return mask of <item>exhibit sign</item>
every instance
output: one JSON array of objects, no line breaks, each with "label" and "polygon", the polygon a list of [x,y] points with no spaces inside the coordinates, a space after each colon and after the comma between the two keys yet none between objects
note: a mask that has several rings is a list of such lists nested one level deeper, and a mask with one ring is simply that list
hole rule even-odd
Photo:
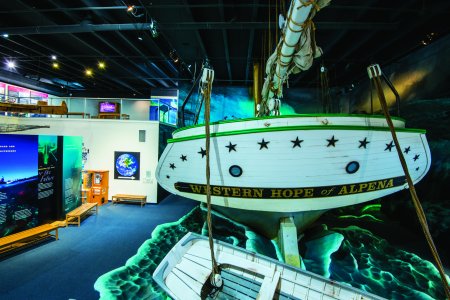
[{"label": "exhibit sign", "polygon": [[0,237],[12,234],[63,218],[67,212],[75,208],[81,204],[81,156],[82,138],[45,135],[0,134],[0,184]]},{"label": "exhibit sign", "polygon": [[64,215],[77,207],[81,205],[81,189],[82,181],[81,183],[82,161],[82,138],[79,136],[63,136],[63,154],[62,175],[63,205],[63,209]]},{"label": "exhibit sign", "polygon": [[25,230],[34,227],[38,225],[38,210],[36,203],[38,196],[38,136],[34,135],[12,135],[0,134],[0,159],[2,163],[0,165],[0,237]]},{"label": "exhibit sign", "polygon": [[116,151],[114,155],[114,179],[133,180],[140,180],[140,152],[126,152]]},{"label": "exhibit sign", "polygon": [[58,203],[57,199],[60,192],[59,185],[59,181],[60,175],[58,170],[60,161],[60,150],[58,146],[58,136],[48,135],[38,135],[38,171],[39,177],[37,202],[36,205],[39,211],[39,222],[40,224],[50,220],[54,220],[58,218]]}]

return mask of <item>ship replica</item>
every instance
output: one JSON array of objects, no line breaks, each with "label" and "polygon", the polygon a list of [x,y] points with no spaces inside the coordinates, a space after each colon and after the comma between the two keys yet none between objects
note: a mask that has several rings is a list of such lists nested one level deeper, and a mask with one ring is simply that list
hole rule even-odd
[{"label": "ship replica", "polygon": [[[321,54],[320,48],[312,44],[312,19],[317,9],[327,5],[329,1],[318,1],[313,5],[293,0],[280,41],[275,52],[268,60],[259,114],[256,118],[215,122],[209,125],[211,141],[210,155],[210,183],[212,208],[270,238],[277,237],[281,219],[289,217],[300,231],[329,209],[362,203],[406,189],[408,185],[397,152],[400,148],[414,184],[421,180],[430,168],[431,158],[425,130],[405,128],[405,120],[394,117],[390,121],[383,115],[330,114],[280,115],[279,108],[283,85],[289,74],[310,68],[313,58]],[[159,184],[169,192],[202,202],[206,202],[206,189],[205,168],[206,162],[205,125],[193,125],[176,130],[159,160],[156,175]],[[370,78],[381,77],[381,70],[375,65],[369,69]],[[398,141],[397,149],[388,121],[393,124]],[[213,71],[206,69],[200,84],[201,90],[206,81],[206,73]]]},{"label": "ship replica", "polygon": [[[200,106],[195,117],[196,121],[204,99],[205,105],[205,124],[189,126],[176,130],[159,160],[156,176],[161,186],[172,193],[206,203],[207,213],[208,238],[189,233],[177,243],[161,262],[153,274],[154,280],[174,299],[382,299],[377,296],[302,270],[298,250],[298,233],[329,209],[363,203],[408,188],[414,191],[414,185],[426,175],[431,165],[430,151],[424,130],[405,128],[405,120],[391,117],[381,87],[382,72],[376,64],[368,68],[369,77],[375,82],[384,115],[317,114],[281,116],[279,112],[283,85],[290,74],[309,69],[313,59],[322,52],[312,41],[313,27],[311,19],[319,9],[327,5],[329,0],[310,1],[292,0],[281,39],[274,54],[268,59],[261,103],[256,118],[209,123],[211,87],[214,75],[210,68],[204,67],[200,82]],[[249,227],[261,234],[277,241],[284,263],[213,239],[211,209]]]}]

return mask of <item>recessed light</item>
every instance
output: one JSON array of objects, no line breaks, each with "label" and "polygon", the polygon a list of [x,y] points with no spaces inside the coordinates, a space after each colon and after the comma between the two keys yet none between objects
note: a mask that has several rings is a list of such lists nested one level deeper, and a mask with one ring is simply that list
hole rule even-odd
[{"label": "recessed light", "polygon": [[7,61],[6,64],[9,69],[14,69],[16,66],[15,62],[13,61]]},{"label": "recessed light", "polygon": [[51,59],[53,60],[57,60],[57,56],[55,55],[51,55]]},{"label": "recessed light", "polygon": [[9,34],[5,33],[1,35],[5,38],[8,38],[9,36]]}]

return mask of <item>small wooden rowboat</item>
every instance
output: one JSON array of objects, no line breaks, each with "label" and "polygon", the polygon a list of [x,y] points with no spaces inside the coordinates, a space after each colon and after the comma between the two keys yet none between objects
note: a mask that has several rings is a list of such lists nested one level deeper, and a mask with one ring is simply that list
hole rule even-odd
[{"label": "small wooden rowboat", "polygon": [[320,299],[324,300],[341,299],[349,300],[384,299],[380,297],[334,281],[307,271],[292,267],[275,260],[220,241],[214,240],[214,251],[216,260],[219,265],[223,284],[221,288],[217,289],[212,286],[209,279],[212,268],[208,238],[194,233],[187,233],[172,249],[161,262],[153,274],[153,278],[167,293],[173,299],[274,299]]}]

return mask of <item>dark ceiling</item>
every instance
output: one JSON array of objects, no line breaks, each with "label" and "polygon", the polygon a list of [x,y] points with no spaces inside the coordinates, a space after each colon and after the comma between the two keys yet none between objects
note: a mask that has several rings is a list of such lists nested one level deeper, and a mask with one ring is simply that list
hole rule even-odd
[{"label": "dark ceiling", "polygon": [[[203,59],[207,57],[215,70],[215,85],[251,85],[253,63],[264,61],[275,46],[277,15],[286,11],[291,1],[225,0],[208,1],[198,0],[125,0],[121,1],[91,0],[51,0],[45,1],[11,0],[2,2],[0,13],[0,34],[8,33],[9,37],[0,37],[0,54],[4,60],[16,60],[15,74],[2,69],[0,80],[25,77],[29,80],[39,80],[40,84],[56,91],[72,95],[148,97],[152,88],[175,88],[179,82],[191,83],[196,70],[200,68]],[[324,54],[306,73],[290,77],[289,87],[315,87],[319,85],[318,70],[321,62],[327,67],[331,86],[345,86],[365,75],[367,65],[373,62],[385,65],[420,47],[448,34],[450,27],[450,0],[428,1],[424,0],[398,1],[377,0],[353,1],[336,0],[317,14],[315,18],[317,44],[323,48]],[[159,37],[152,37],[149,25],[154,20],[158,25]],[[53,69],[51,55],[56,55],[60,69]],[[97,61],[105,61],[106,70],[98,70]],[[92,68],[94,74],[91,78],[84,74],[86,68]],[[135,5],[135,11],[127,12],[128,5]],[[181,60],[173,62],[177,55]]]}]

